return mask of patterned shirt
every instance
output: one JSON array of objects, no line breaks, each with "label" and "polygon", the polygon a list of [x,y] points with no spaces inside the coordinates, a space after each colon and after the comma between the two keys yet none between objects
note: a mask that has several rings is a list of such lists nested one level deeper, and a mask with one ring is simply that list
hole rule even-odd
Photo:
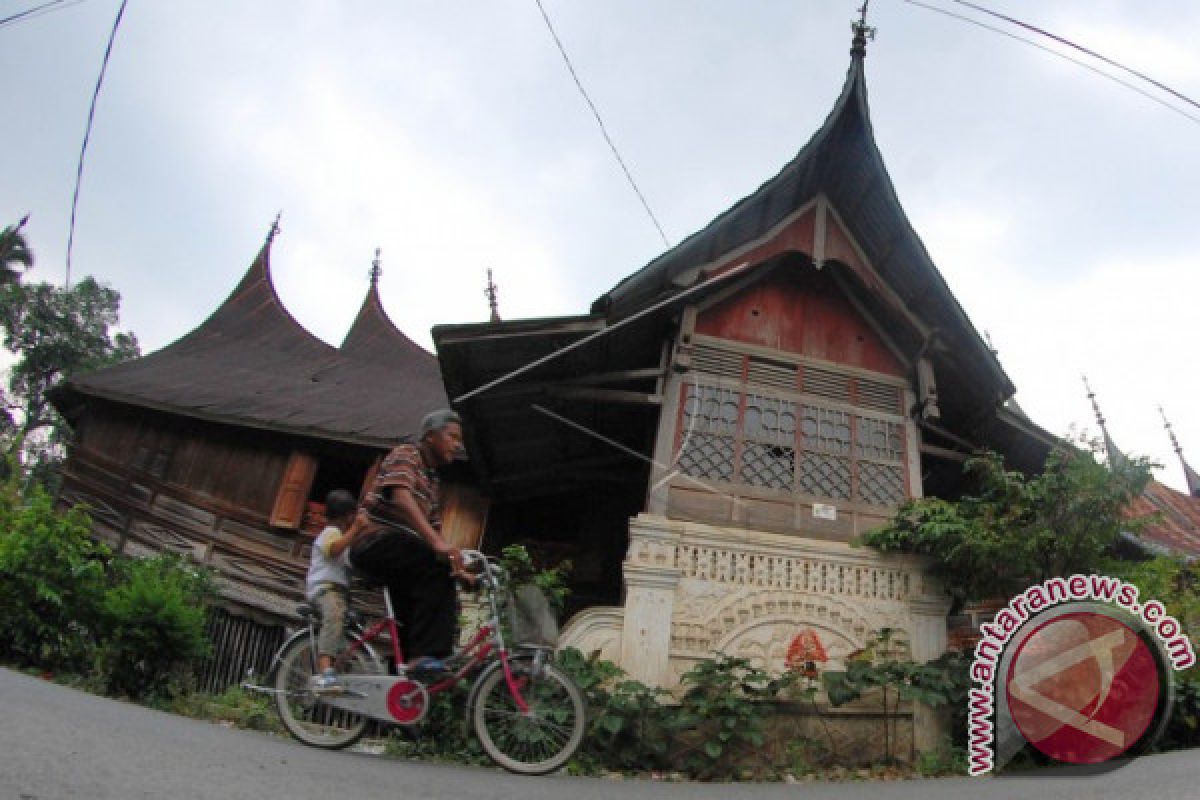
[{"label": "patterned shirt", "polygon": [[436,470],[426,464],[418,447],[411,444],[403,444],[396,447],[384,458],[373,482],[366,495],[364,506],[370,517],[386,524],[407,527],[411,526],[398,508],[386,498],[387,490],[394,488],[407,489],[430,524],[437,531],[441,530],[440,480]]}]

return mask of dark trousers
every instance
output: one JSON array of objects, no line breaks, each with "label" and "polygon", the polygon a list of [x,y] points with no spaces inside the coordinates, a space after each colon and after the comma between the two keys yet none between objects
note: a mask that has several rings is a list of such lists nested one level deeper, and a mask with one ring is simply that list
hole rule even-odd
[{"label": "dark trousers", "polygon": [[455,643],[458,611],[455,583],[447,564],[437,559],[432,549],[414,532],[390,528],[351,547],[350,560],[355,570],[371,581],[382,584],[388,588],[400,627],[399,634],[403,657],[409,662],[423,656],[445,658],[451,654]]}]

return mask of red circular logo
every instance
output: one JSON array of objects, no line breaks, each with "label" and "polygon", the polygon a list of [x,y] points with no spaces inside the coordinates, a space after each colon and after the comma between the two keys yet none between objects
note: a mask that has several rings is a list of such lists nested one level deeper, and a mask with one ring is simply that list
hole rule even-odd
[{"label": "red circular logo", "polygon": [[1079,764],[1097,764],[1121,755],[1139,741],[1153,720],[1158,709],[1161,686],[1158,663],[1145,641],[1120,620],[1102,613],[1083,611],[1063,614],[1040,625],[1021,643],[1011,662],[1007,678],[1008,703],[1014,721],[1024,738],[1047,756],[1063,762]]}]

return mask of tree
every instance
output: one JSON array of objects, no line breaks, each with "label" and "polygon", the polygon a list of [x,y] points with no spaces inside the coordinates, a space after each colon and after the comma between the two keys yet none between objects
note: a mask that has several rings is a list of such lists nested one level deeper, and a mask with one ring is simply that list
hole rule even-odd
[{"label": "tree", "polygon": [[28,467],[59,459],[67,432],[65,424],[45,397],[48,389],[68,377],[138,356],[140,352],[135,335],[113,330],[118,323],[120,294],[88,277],[68,289],[45,283],[29,284],[12,283],[0,289],[0,323],[4,334],[3,345],[18,358],[10,369],[7,390],[3,397],[5,418],[0,420],[6,453]]},{"label": "tree", "polygon": [[15,283],[19,280],[21,273],[16,267],[31,268],[34,262],[33,252],[29,247],[21,230],[29,218],[27,213],[16,226],[9,226],[0,231],[0,285]]},{"label": "tree", "polygon": [[991,453],[969,460],[965,467],[975,480],[976,490],[956,501],[925,497],[905,504],[887,526],[864,535],[863,542],[883,550],[924,554],[934,557],[933,571],[956,597],[969,602],[1009,596],[1047,578],[1098,569],[1115,546],[1122,531],[1137,532],[1147,520],[1127,517],[1128,506],[1144,489],[1150,476],[1147,460],[1126,458],[1108,467],[1097,460],[1098,445],[1089,442],[1082,449],[1065,445],[1051,453],[1041,474],[1032,477],[1005,469],[1001,455]]}]

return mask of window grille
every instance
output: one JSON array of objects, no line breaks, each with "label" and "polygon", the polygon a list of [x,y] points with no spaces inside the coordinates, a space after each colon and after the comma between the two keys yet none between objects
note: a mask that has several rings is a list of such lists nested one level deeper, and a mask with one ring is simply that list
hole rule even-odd
[{"label": "window grille", "polygon": [[[907,498],[905,475],[905,423],[899,416],[904,389],[898,385],[826,367],[749,356],[745,382],[742,378],[743,355],[705,344],[695,347],[693,365],[699,375],[685,385],[677,467],[684,474],[697,479],[883,507],[895,507]],[[737,380],[740,386],[717,386],[705,375]]]}]

